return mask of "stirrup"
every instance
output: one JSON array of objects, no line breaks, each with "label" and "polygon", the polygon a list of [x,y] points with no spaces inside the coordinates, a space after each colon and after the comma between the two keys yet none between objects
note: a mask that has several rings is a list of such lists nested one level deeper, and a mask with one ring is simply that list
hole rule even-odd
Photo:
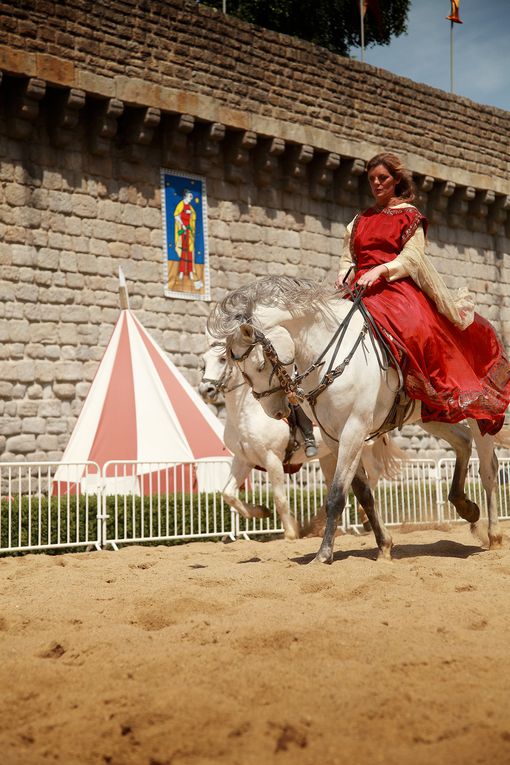
[{"label": "stirrup", "polygon": [[305,438],[304,446],[305,448],[305,453],[308,458],[316,457],[318,453],[318,449],[314,438]]}]

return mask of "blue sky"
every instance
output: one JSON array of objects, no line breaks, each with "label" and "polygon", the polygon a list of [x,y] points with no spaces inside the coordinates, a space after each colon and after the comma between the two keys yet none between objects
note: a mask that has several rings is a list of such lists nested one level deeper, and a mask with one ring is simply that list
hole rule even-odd
[{"label": "blue sky", "polygon": [[[510,0],[460,0],[460,17],[464,23],[454,25],[454,92],[483,104],[488,104],[510,111]],[[450,91],[450,22],[444,19],[450,13],[450,0],[411,0],[408,18],[408,33],[392,40],[389,46],[367,47],[364,62],[446,91]],[[351,57],[359,58],[359,49],[352,48]]]}]

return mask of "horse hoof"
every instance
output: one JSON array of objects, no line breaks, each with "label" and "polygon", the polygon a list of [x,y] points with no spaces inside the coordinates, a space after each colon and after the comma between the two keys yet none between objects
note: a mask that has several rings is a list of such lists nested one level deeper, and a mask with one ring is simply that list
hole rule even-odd
[{"label": "horse hoof", "polygon": [[271,517],[271,513],[267,507],[260,505],[253,505],[247,504],[245,505],[247,513],[246,517],[256,519],[265,519]]},{"label": "horse hoof", "polygon": [[496,549],[501,549],[503,546],[503,539],[502,534],[498,534],[494,535],[489,534],[489,549],[493,550]]},{"label": "horse hoof", "polygon": [[470,525],[470,529],[471,533],[475,539],[479,542],[482,547],[486,547],[490,548],[490,542],[488,532],[486,528],[482,522],[478,522]]},{"label": "horse hoof", "polygon": [[313,564],[326,564],[331,565],[333,561],[333,557],[332,555],[328,556],[320,555],[322,554],[317,554],[313,560],[310,562]]},{"label": "horse hoof", "polygon": [[455,506],[458,515],[471,524],[475,524],[480,518],[480,510],[477,504],[467,499],[461,503],[457,503]]}]

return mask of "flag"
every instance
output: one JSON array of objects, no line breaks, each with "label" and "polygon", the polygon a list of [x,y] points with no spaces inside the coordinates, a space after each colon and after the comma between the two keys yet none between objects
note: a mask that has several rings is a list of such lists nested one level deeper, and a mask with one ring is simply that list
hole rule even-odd
[{"label": "flag", "polygon": [[377,26],[378,32],[381,36],[384,34],[384,28],[381,10],[379,0],[358,0],[358,5],[363,22],[368,9]]},{"label": "flag", "polygon": [[370,9],[376,16],[380,16],[379,0],[362,0],[362,2],[358,4],[361,10],[361,13],[364,18],[368,9]]},{"label": "flag", "polygon": [[[451,0],[451,11],[450,15],[446,18],[453,23],[457,23],[462,24],[462,22],[459,17],[459,12],[460,0]],[[368,0],[364,0],[365,3]]]}]

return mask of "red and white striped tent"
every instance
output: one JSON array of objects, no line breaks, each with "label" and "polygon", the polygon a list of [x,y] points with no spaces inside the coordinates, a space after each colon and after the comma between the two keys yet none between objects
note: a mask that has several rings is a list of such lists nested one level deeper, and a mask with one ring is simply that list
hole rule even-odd
[{"label": "red and white striped tent", "polygon": [[81,467],[71,468],[69,463],[96,462],[103,471],[108,461],[135,461],[136,464],[118,466],[110,465],[103,476],[102,485],[106,493],[164,493],[177,490],[194,491],[221,490],[228,474],[228,460],[225,465],[212,464],[211,460],[229,457],[230,453],[223,444],[223,426],[131,312],[125,308],[120,315],[62,459],[55,475],[54,484],[61,491],[73,491],[69,484],[80,485],[81,491],[96,491],[98,478],[86,474]]}]

